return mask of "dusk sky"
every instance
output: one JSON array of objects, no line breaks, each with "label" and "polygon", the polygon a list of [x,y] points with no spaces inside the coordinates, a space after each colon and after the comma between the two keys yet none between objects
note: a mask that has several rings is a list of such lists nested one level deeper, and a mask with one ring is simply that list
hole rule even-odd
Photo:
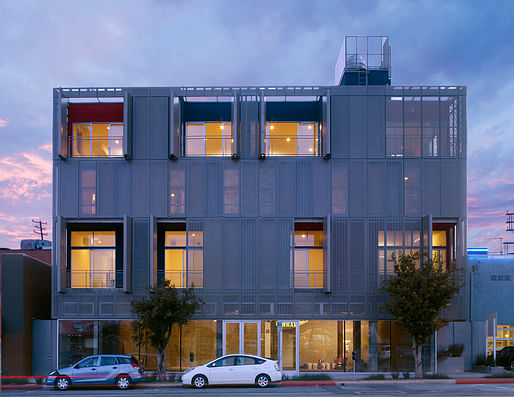
[{"label": "dusk sky", "polygon": [[40,218],[51,226],[52,168],[51,161],[52,87],[67,87],[290,85],[334,85],[334,66],[345,35],[388,35],[392,49],[392,85],[467,85],[468,165],[468,247],[486,247],[499,252],[501,235],[506,241],[514,241],[514,232],[506,232],[505,210],[514,211],[514,0],[478,1],[426,1],[244,0],[226,1],[220,0],[76,1],[0,0],[0,247],[19,248],[20,239],[33,238],[31,218]]}]

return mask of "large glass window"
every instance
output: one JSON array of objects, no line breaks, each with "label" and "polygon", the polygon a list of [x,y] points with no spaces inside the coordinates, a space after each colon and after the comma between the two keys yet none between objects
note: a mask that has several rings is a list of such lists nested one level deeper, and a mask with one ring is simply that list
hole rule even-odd
[{"label": "large glass window", "polygon": [[185,148],[186,156],[231,156],[233,152],[233,147],[232,124],[229,122],[187,122],[185,125]]},{"label": "large glass window", "polygon": [[396,259],[401,255],[413,252],[419,252],[420,248],[420,230],[389,230],[387,231],[378,231],[378,254],[379,272],[380,278],[394,274],[394,264]]},{"label": "large glass window", "polygon": [[294,288],[324,288],[324,283],[323,246],[323,223],[300,223],[295,225],[293,244],[293,282]]},{"label": "large glass window", "polygon": [[164,267],[164,279],[170,280],[171,284],[178,288],[185,288],[193,285],[197,288],[203,288],[203,232],[199,231],[185,231],[178,230],[174,231],[166,231],[164,236],[165,240],[164,245],[165,250]]},{"label": "large glass window", "polygon": [[115,281],[116,243],[116,235],[115,231],[71,231],[70,258],[70,288],[112,288],[116,287]]},{"label": "large glass window", "polygon": [[318,148],[319,134],[319,124],[315,122],[266,122],[265,149],[266,156],[317,156],[319,152]]},{"label": "large glass window", "polygon": [[123,157],[123,123],[73,123],[72,135],[71,139],[72,157]]}]

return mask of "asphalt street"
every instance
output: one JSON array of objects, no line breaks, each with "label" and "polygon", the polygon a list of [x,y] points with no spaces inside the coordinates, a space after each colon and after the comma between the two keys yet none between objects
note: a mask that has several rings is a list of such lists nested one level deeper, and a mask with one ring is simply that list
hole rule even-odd
[{"label": "asphalt street", "polygon": [[344,396],[381,396],[385,397],[414,396],[479,396],[483,397],[492,396],[514,396],[514,384],[479,384],[463,385],[446,383],[372,384],[364,384],[354,383],[342,386],[307,386],[293,387],[275,386],[265,389],[261,389],[254,387],[211,387],[201,390],[183,387],[138,387],[125,391],[121,391],[108,388],[97,388],[75,389],[64,392],[56,391],[51,389],[35,390],[2,390],[2,396],[23,397],[41,396],[54,397],[101,397],[124,396],[171,396],[175,397],[207,395],[226,397],[244,397],[260,395],[270,397],[335,395]]}]

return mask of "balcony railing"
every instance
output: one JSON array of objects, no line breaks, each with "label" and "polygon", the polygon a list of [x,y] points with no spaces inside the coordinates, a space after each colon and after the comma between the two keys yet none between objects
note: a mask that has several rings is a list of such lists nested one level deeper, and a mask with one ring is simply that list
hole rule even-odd
[{"label": "balcony railing", "polygon": [[168,271],[163,272],[165,273],[165,279],[170,281],[171,285],[173,285],[177,288],[185,288],[194,284],[195,288],[203,288],[203,270],[189,271],[186,272],[178,270],[176,271]]},{"label": "balcony railing", "polygon": [[196,156],[200,157],[207,156],[231,156],[233,152],[233,140],[232,136],[226,136],[222,137],[210,136],[186,136],[186,156]]},{"label": "balcony railing", "polygon": [[86,271],[72,270],[69,275],[71,281],[70,286],[72,288],[115,288],[115,271]]},{"label": "balcony railing", "polygon": [[104,137],[100,138],[86,137],[79,137],[75,136],[73,137],[69,137],[69,146],[71,149],[71,157],[123,157],[123,137]]},{"label": "balcony railing", "polygon": [[294,288],[324,288],[324,270],[311,270],[309,271],[294,271]]}]

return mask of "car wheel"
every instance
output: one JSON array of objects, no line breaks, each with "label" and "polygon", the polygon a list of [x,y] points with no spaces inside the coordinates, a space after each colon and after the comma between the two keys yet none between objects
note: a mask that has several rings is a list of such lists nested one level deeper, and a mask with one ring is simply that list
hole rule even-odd
[{"label": "car wheel", "polygon": [[261,374],[256,377],[256,383],[259,387],[263,388],[267,387],[270,383],[270,379],[268,375],[264,374]]},{"label": "car wheel", "polygon": [[198,375],[194,377],[192,381],[192,385],[197,388],[200,389],[206,386],[207,382],[207,379],[202,375]]},{"label": "car wheel", "polygon": [[64,391],[70,388],[71,382],[70,384],[70,379],[66,377],[58,377],[56,380],[55,387],[59,390]]},{"label": "car wheel", "polygon": [[510,369],[513,370],[514,370],[514,360],[512,360],[510,364]]},{"label": "car wheel", "polygon": [[117,388],[121,390],[125,390],[129,388],[130,386],[130,377],[126,375],[121,375],[116,378],[116,384]]}]

